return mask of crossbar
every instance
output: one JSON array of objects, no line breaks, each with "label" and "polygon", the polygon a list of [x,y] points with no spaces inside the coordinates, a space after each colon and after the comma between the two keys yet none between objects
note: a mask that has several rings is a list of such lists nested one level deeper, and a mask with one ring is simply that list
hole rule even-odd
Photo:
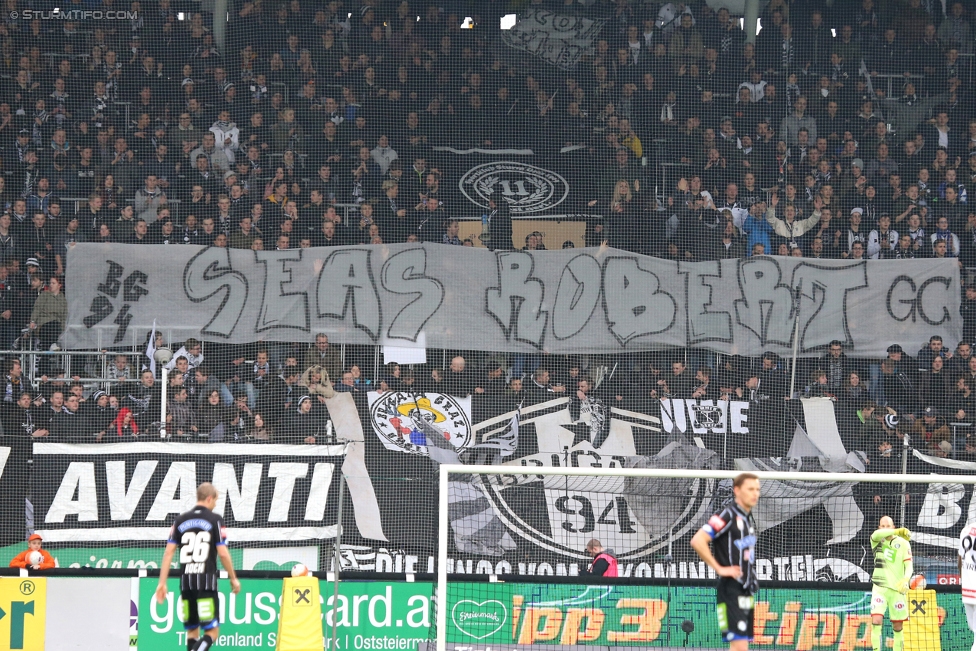
[{"label": "crossbar", "polygon": [[[445,484],[444,478],[451,474],[540,475],[626,477],[650,478],[732,479],[743,471],[675,469],[601,468],[467,465],[445,464],[440,467],[443,488]],[[858,482],[924,484],[943,481],[947,483],[976,484],[976,475],[902,474],[840,473],[810,472],[749,471],[761,480],[837,482],[853,483]]]}]

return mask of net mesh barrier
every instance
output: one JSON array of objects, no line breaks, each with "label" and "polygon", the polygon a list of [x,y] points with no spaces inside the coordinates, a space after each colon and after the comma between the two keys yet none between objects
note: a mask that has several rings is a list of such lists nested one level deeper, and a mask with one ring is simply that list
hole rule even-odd
[{"label": "net mesh barrier", "polygon": [[[688,542],[702,521],[714,526],[732,499],[732,482],[686,477],[662,478],[460,473],[451,475],[448,516],[450,540],[444,630],[431,629],[431,640],[442,639],[450,649],[482,644],[496,646],[544,644],[570,649],[587,644],[711,648],[722,647],[713,587],[692,587],[688,579],[717,579],[715,572],[700,559]],[[752,512],[757,530],[754,562],[760,586],[755,595],[754,642],[779,648],[870,648],[872,595],[868,587],[875,564],[871,537],[882,515],[932,509],[966,490],[962,484],[916,485],[829,482],[806,480],[799,473],[794,480],[762,480],[762,496]],[[950,648],[949,600],[940,596],[938,603],[924,584],[915,584],[905,599],[905,610],[893,610],[895,620],[910,611],[905,648]],[[952,569],[950,558],[939,562],[931,555],[933,545],[957,543],[914,531],[911,542],[915,572],[944,583]],[[516,524],[540,542],[534,553],[490,557],[492,547],[504,551],[508,530],[490,519]],[[591,571],[610,567],[609,554],[620,579],[611,582]],[[800,536],[807,552],[790,553]]]},{"label": "net mesh barrier", "polygon": [[[8,563],[38,531],[61,566],[138,567],[157,565],[169,523],[192,503],[197,483],[214,481],[238,568],[424,573],[437,571],[438,468],[443,464],[860,473],[862,482],[822,487],[791,480],[763,498],[776,515],[762,526],[757,551],[763,580],[865,583],[874,565],[865,543],[883,514],[912,531],[916,565],[931,584],[955,582],[956,541],[972,510],[972,486],[941,481],[901,488],[871,482],[872,473],[967,475],[976,471],[973,413],[976,234],[966,191],[976,177],[969,3],[891,3],[882,10],[849,3],[769,3],[754,39],[737,16],[702,3],[617,2],[232,2],[216,22],[210,6],[185,0],[52,6],[9,0],[0,19],[0,354],[3,358],[0,457],[0,563]],[[656,580],[621,598],[659,600],[662,582],[704,576],[687,542],[729,492],[720,483],[514,476],[453,478],[449,567],[470,602],[522,587],[463,581],[467,576],[577,577],[589,562],[584,546],[593,537],[617,553],[622,575]],[[626,642],[594,633],[577,612],[569,629],[539,620],[538,609],[570,599],[568,583],[506,595],[506,640]],[[676,613],[663,629],[676,647],[684,640]]]}]

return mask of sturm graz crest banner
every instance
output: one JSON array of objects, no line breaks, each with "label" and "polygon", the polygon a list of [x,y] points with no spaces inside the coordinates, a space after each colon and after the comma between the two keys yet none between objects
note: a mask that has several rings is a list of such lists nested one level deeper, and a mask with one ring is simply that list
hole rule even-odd
[{"label": "sturm graz crest banner", "polygon": [[557,218],[575,220],[582,220],[598,217],[593,212],[594,208],[587,205],[590,200],[602,198],[605,193],[598,175],[594,175],[587,152],[583,149],[575,148],[558,152],[542,152],[531,149],[461,149],[450,147],[436,147],[433,154],[436,164],[451,171],[451,175],[458,179],[457,186],[449,189],[448,207],[452,210],[451,216],[460,219],[480,219],[482,214],[489,209],[488,198],[501,198],[506,204],[513,219]]},{"label": "sturm graz crest banner", "polygon": [[[872,559],[865,549],[876,519],[870,473],[865,473],[864,453],[844,448],[832,401],[821,399],[797,401],[721,402],[669,400],[649,414],[610,407],[606,432],[587,417],[594,411],[568,397],[522,408],[515,452],[503,461],[514,472],[504,476],[454,476],[450,486],[451,572],[574,575],[587,565],[586,542],[595,536],[614,548],[626,576],[699,578],[711,576],[686,544],[696,529],[732,495],[730,482],[534,476],[530,469],[540,466],[665,468],[720,468],[724,445],[731,465],[739,469],[853,473],[860,482],[827,484],[798,481],[770,483],[766,508],[762,514],[758,566],[763,580],[869,581]],[[905,524],[916,533],[916,557],[942,555],[965,521],[972,492],[960,486],[920,485],[906,510]],[[434,568],[436,546],[431,539],[406,541],[391,533],[391,546],[350,548],[342,559],[346,568],[387,569],[409,561],[417,567]],[[477,397],[473,399],[473,441],[482,442],[511,432],[511,413],[485,414]],[[415,459],[417,477],[428,476],[433,491],[437,465],[425,458],[390,451],[398,459]],[[416,527],[425,519],[433,529],[436,510],[414,509],[408,515]],[[910,462],[912,472],[930,472],[918,458]],[[410,492],[397,495],[400,503],[418,504]],[[374,431],[373,446],[383,447],[382,437]]]},{"label": "sturm graz crest banner", "polygon": [[516,217],[544,216],[555,211],[569,196],[569,185],[565,178],[556,172],[536,166],[526,162],[503,161],[480,164],[468,170],[459,182],[459,188],[464,198],[483,209],[489,209],[489,200],[497,191],[509,207],[511,214]]}]

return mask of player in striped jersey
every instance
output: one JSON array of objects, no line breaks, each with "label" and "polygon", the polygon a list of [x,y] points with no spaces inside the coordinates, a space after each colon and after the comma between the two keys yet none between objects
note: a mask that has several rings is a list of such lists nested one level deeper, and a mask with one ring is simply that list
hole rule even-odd
[{"label": "player in striped jersey", "polygon": [[202,483],[197,490],[197,504],[189,511],[177,517],[171,529],[161,566],[159,582],[156,592],[156,599],[161,605],[166,599],[168,590],[166,584],[170,567],[176,550],[180,550],[179,559],[182,569],[180,585],[188,651],[206,651],[214,645],[219,636],[219,621],[217,584],[218,576],[217,561],[218,557],[228,573],[234,594],[239,593],[240,587],[226,543],[226,533],[221,516],[212,512],[218,497],[217,489],[210,483]]},{"label": "player in striped jersey", "polygon": [[734,500],[728,503],[720,512],[713,515],[691,540],[691,545],[706,564],[714,570],[719,577],[717,589],[717,611],[720,629],[724,640],[729,642],[731,651],[746,651],[753,636],[753,618],[754,596],[758,588],[758,579],[755,567],[755,548],[757,540],[757,529],[751,512],[758,502],[760,494],[760,484],[757,476],[750,473],[740,473],[733,481]]}]

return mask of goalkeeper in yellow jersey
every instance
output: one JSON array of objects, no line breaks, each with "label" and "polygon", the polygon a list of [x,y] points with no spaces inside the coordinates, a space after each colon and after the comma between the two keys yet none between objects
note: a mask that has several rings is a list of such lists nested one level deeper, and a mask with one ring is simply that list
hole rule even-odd
[{"label": "goalkeeper in yellow jersey", "polygon": [[903,624],[908,619],[907,594],[913,572],[913,563],[911,549],[909,542],[911,534],[906,528],[895,528],[892,518],[885,516],[880,519],[878,530],[871,534],[871,543],[874,556],[874,570],[872,576],[873,587],[871,604],[872,626],[872,647],[874,651],[882,651],[883,647],[882,628],[886,610],[892,623],[894,642],[893,651],[904,651]]}]

